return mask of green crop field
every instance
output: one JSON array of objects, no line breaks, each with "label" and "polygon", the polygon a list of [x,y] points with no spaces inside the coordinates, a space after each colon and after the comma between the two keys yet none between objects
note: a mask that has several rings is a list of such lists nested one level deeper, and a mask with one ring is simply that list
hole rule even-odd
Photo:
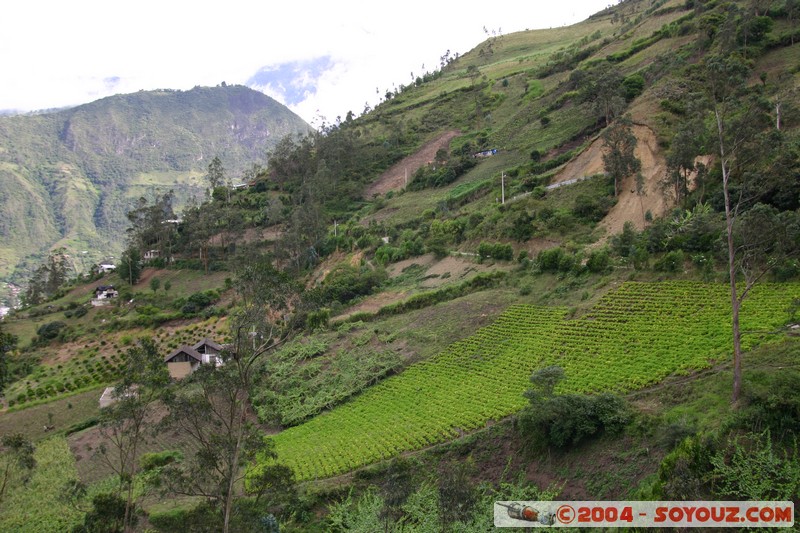
[{"label": "green crop field", "polygon": [[0,531],[7,532],[53,533],[69,531],[80,522],[83,512],[73,507],[63,498],[65,485],[68,481],[78,479],[74,460],[64,437],[54,437],[37,443],[35,454],[36,465],[31,478],[27,484],[14,487],[5,500],[0,515]]},{"label": "green crop field", "polygon": [[[731,357],[730,297],[726,285],[679,281],[651,283],[626,282],[600,300],[586,315],[569,320],[567,309],[519,305],[512,306],[492,324],[455,343],[430,360],[414,365],[401,374],[376,385],[351,401],[304,424],[286,430],[274,437],[280,461],[294,468],[299,480],[332,476],[404,452],[439,443],[518,411],[527,403],[522,395],[534,370],[553,364],[564,368],[567,378],[560,387],[561,392],[631,391],[657,382],[672,374],[704,368]],[[782,336],[776,334],[788,318],[787,307],[800,295],[800,285],[759,285],[742,306],[743,345],[746,349]]]}]

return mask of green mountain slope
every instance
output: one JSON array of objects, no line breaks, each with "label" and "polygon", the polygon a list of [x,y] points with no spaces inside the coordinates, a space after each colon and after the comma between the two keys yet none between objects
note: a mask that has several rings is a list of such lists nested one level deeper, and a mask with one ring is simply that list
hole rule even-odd
[{"label": "green mountain slope", "polygon": [[237,181],[247,168],[266,161],[268,151],[285,136],[309,131],[308,125],[284,106],[263,94],[241,86],[197,87],[189,91],[161,90],[114,96],[74,108],[46,114],[0,117],[0,211],[4,214],[0,226],[0,280],[22,280],[27,267],[53,246],[65,246],[72,253],[87,249],[84,266],[121,251],[127,224],[125,216],[135,198],[148,197],[174,190],[178,209],[191,197],[202,199],[206,185],[202,179],[208,164],[216,156],[222,160],[227,176]]}]

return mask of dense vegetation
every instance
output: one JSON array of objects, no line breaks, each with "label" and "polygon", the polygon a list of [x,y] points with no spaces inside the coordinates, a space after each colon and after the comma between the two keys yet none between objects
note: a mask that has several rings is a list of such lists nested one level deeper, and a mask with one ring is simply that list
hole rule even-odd
[{"label": "dense vegetation", "polygon": [[[46,490],[70,484],[71,510],[54,527],[178,530],[285,530],[484,531],[492,498],[538,498],[773,499],[798,499],[796,340],[785,326],[797,322],[800,233],[796,2],[626,0],[573,27],[493,36],[464,56],[443,55],[439,68],[402,85],[360,116],[351,113],[309,135],[284,137],[263,161],[224,151],[204,151],[203,167],[191,169],[204,199],[184,204],[177,189],[159,188],[124,210],[117,189],[95,214],[126,213],[130,229],[116,274],[68,280],[64,251],[55,250],[36,268],[23,307],[2,323],[0,359],[7,410],[0,420],[24,435],[3,440],[3,456],[15,481],[0,503],[1,519],[17,520],[5,502],[51,497],[34,481],[52,444],[67,436],[76,465],[54,474]],[[107,189],[118,176],[152,162],[166,180],[189,154],[176,148],[172,163],[149,151],[116,159],[84,136],[91,112],[110,113],[132,101],[120,98],[73,110],[65,136],[71,150],[91,154],[86,169]],[[206,366],[181,383],[165,383],[163,356],[206,337],[231,343],[221,367]],[[124,401],[104,411],[86,408],[85,391],[113,383]],[[392,175],[394,164],[437,142],[436,153],[403,180]],[[216,94],[250,94],[239,88],[138,96],[184,100],[192,96],[208,108]],[[91,292],[100,284],[115,284],[121,296],[105,306],[90,306]],[[28,482],[23,460],[35,446],[37,463]],[[42,131],[55,128],[57,117],[34,117]],[[181,140],[179,116],[165,132]],[[22,141],[50,138],[22,128]],[[0,165],[0,172],[19,174],[19,162]]]},{"label": "dense vegetation", "polygon": [[[70,109],[51,113],[0,117],[0,210],[5,214],[0,225],[0,249],[4,258],[0,265],[0,281],[23,284],[52,247],[63,246],[76,263],[70,267],[83,272],[91,265],[118,255],[128,222],[124,216],[139,198],[153,199],[172,189],[177,206],[184,207],[191,198],[202,199],[205,189],[202,179],[207,163],[218,155],[237,179],[263,159],[265,151],[274,147],[283,136],[308,133],[309,128],[301,119],[271,98],[242,86],[198,87],[188,91],[162,90],[115,96]],[[6,300],[5,287],[1,296]]]},{"label": "dense vegetation", "polygon": [[[625,392],[661,381],[666,376],[708,367],[725,353],[730,336],[730,325],[725,319],[731,311],[724,284],[664,283],[627,283],[605,296],[580,319],[565,319],[566,309],[519,306],[507,310],[493,324],[452,345],[431,360],[408,368],[404,373],[371,388],[352,402],[301,426],[285,430],[275,438],[279,457],[294,469],[299,479],[331,476],[377,460],[446,440],[511,414],[526,405],[523,395],[530,375],[535,369],[557,364],[565,369],[567,377],[557,391],[578,393]],[[799,286],[763,286],[748,300],[746,331],[772,331],[786,321],[785,309],[800,295]],[[745,337],[746,347],[753,347],[761,336],[751,334]]]}]

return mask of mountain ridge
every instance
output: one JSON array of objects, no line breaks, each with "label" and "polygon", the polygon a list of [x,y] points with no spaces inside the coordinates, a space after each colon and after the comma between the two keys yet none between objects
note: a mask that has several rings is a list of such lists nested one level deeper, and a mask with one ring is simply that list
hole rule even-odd
[{"label": "mountain ridge", "polygon": [[111,96],[89,103],[52,112],[18,115],[0,115],[0,210],[6,214],[0,225],[0,281],[21,281],[49,249],[64,245],[74,255],[86,249],[85,260],[89,264],[121,252],[127,220],[125,216],[135,198],[156,196],[174,190],[178,207],[193,197],[202,198],[206,187],[201,178],[213,157],[220,157],[228,177],[239,177],[253,164],[265,165],[268,151],[287,135],[304,134],[311,130],[306,122],[269,96],[243,86],[196,87],[187,91],[163,89]]}]

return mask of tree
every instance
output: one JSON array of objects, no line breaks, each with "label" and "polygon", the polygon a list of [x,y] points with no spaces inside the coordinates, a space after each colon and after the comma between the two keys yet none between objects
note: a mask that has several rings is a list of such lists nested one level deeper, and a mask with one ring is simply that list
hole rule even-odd
[{"label": "tree", "polygon": [[2,453],[0,453],[0,494],[0,502],[1,504],[9,488],[17,484],[23,483],[27,483],[36,464],[34,456],[35,447],[29,439],[18,433],[2,437]]},{"label": "tree", "polygon": [[100,432],[104,439],[98,451],[104,461],[118,477],[119,483],[115,496],[122,498],[123,493],[124,509],[122,525],[126,531],[130,531],[134,523],[133,511],[134,507],[134,482],[138,469],[138,460],[141,449],[146,440],[146,428],[153,420],[156,403],[161,397],[169,381],[169,375],[153,339],[142,339],[137,346],[130,348],[125,356],[121,382],[114,388],[113,395],[115,402],[101,411]]},{"label": "tree", "polygon": [[691,174],[699,170],[695,162],[697,158],[702,152],[705,129],[702,119],[701,109],[690,113],[690,117],[679,125],[678,130],[673,138],[666,158],[667,166],[667,174],[662,184],[665,189],[671,189],[676,204],[680,205],[689,192],[689,178]]},{"label": "tree", "polygon": [[210,204],[205,204],[201,206],[189,206],[184,211],[184,232],[185,244],[187,248],[197,248],[198,252],[198,256],[204,267],[205,272],[208,273],[209,269],[211,240],[214,234],[216,219],[213,208]]},{"label": "tree", "polygon": [[224,167],[219,157],[215,156],[209,164],[207,170],[206,178],[212,191],[218,187],[224,185],[225,181]]},{"label": "tree", "polygon": [[627,177],[638,172],[641,167],[641,163],[634,153],[637,143],[637,139],[632,130],[632,124],[629,118],[622,118],[612,123],[603,133],[603,160],[605,171],[614,179],[614,192],[616,197],[619,193],[620,182]]},{"label": "tree", "polygon": [[610,64],[604,63],[588,71],[574,70],[570,77],[570,82],[579,92],[580,101],[590,103],[594,108],[595,112],[604,119],[606,125],[610,125],[613,119],[625,108],[626,102],[625,98],[626,92],[622,76],[618,69]]},{"label": "tree", "polygon": [[[755,285],[771,267],[770,262],[755,261],[759,258],[768,259],[762,255],[753,253],[753,237],[758,241],[766,241],[769,234],[749,235],[740,232],[737,237],[737,227],[742,228],[738,219],[747,206],[746,192],[753,184],[748,182],[748,168],[762,150],[754,146],[759,139],[759,133],[770,127],[771,120],[768,113],[757,96],[749,92],[746,85],[749,69],[736,55],[726,56],[712,56],[707,59],[704,66],[705,90],[714,120],[722,181],[726,228],[726,252],[732,313],[733,361],[733,384],[732,401],[736,406],[741,395],[742,377],[742,354],[740,320],[739,316],[742,303]],[[743,287],[738,284],[737,279],[740,273],[745,277]]]},{"label": "tree", "polygon": [[149,285],[153,293],[156,293],[157,291],[160,287],[160,281],[158,278],[154,277],[150,279]]},{"label": "tree", "polygon": [[793,31],[790,31],[790,42],[793,47],[794,41],[795,31],[794,31],[797,26],[798,15],[800,14],[800,0],[785,0],[785,8],[789,22],[790,27]]},{"label": "tree", "polygon": [[31,305],[35,305],[55,296],[58,291],[66,282],[70,267],[65,248],[61,247],[50,252],[46,261],[35,270],[33,275],[29,281],[24,297],[25,302]]},{"label": "tree", "polygon": [[449,464],[440,472],[437,485],[440,526],[440,531],[446,532],[451,530],[451,526],[470,514],[479,498],[478,494],[470,479],[475,473],[475,464],[471,459],[465,462],[457,461]]},{"label": "tree", "polygon": [[604,431],[611,433],[620,431],[629,420],[627,405],[623,399],[612,394],[589,395],[567,394],[555,395],[555,388],[565,377],[563,369],[557,366],[549,366],[534,372],[530,379],[532,388],[522,394],[531,401],[529,405],[519,413],[518,426],[523,435],[527,437],[527,446],[533,450],[541,450],[547,447],[563,448],[578,443]]},{"label": "tree", "polygon": [[171,289],[172,285],[170,280],[166,280],[164,283],[163,288],[165,292],[167,292]]},{"label": "tree", "polygon": [[141,257],[139,249],[134,247],[128,247],[123,253],[117,266],[116,272],[124,282],[125,280],[132,286],[138,281],[141,274]]},{"label": "tree", "polygon": [[262,461],[275,458],[274,445],[265,438],[254,424],[250,398],[255,363],[282,344],[289,332],[282,318],[297,290],[289,278],[261,258],[244,261],[237,277],[241,307],[231,315],[229,335],[231,342],[221,355],[222,365],[202,365],[167,401],[170,413],[166,422],[168,426],[177,429],[196,444],[198,451],[189,462],[165,467],[163,478],[168,490],[176,494],[205,497],[220,512],[223,532],[229,532],[243,481],[247,476],[265,483],[264,470],[248,468],[258,456]]},{"label": "tree", "polygon": [[143,250],[157,249],[162,257],[167,258],[171,255],[173,246],[177,236],[177,232],[175,223],[176,217],[173,209],[174,199],[174,193],[171,189],[169,192],[158,198],[150,206],[146,198],[140,197],[132,210],[126,214],[131,226],[126,230],[128,235],[128,246]]},{"label": "tree", "polygon": [[18,339],[15,335],[8,333],[2,331],[2,324],[0,321],[0,394],[10,380],[8,365],[8,358],[11,353],[16,347]]}]

